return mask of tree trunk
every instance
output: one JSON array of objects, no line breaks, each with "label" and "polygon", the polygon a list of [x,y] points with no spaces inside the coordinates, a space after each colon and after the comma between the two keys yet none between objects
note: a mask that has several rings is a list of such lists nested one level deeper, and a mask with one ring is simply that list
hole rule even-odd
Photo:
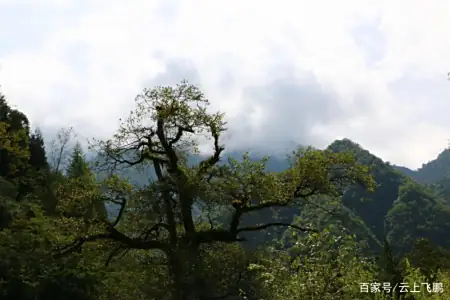
[{"label": "tree trunk", "polygon": [[185,285],[183,273],[183,267],[179,257],[176,252],[172,252],[168,254],[169,266],[169,270],[171,277],[173,281],[172,288],[172,296],[173,300],[188,300],[187,296],[185,293]]},{"label": "tree trunk", "polygon": [[208,299],[209,293],[209,289],[204,279],[203,263],[199,247],[197,245],[189,247],[189,258],[191,265],[192,273],[194,284],[194,288],[196,299],[200,300],[204,300]]}]

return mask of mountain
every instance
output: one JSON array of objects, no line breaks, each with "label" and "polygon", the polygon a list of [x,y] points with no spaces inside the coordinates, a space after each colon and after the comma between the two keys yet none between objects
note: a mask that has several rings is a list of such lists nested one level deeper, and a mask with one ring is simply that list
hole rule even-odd
[{"label": "mountain", "polygon": [[[418,178],[427,182],[432,182],[432,178],[438,178],[438,174],[444,176],[442,170],[446,168],[445,163],[448,152],[438,157],[438,161],[427,164],[416,173],[414,178],[408,176],[404,169],[395,168],[348,139],[332,142],[328,149],[340,152],[347,151],[352,152],[361,164],[367,165],[377,184],[374,192],[370,193],[359,187],[353,187],[342,196],[342,203],[360,217],[370,231],[380,240],[386,239],[390,242],[395,242],[395,251],[402,252],[410,250],[416,238],[427,238],[439,245],[450,246],[450,239],[442,237],[450,235],[450,207],[446,198],[450,185],[448,181],[439,181],[440,184],[430,185],[420,184]],[[429,171],[434,169],[434,173]]]},{"label": "mountain", "polygon": [[365,224],[374,234],[378,239],[382,241],[386,234],[384,226],[384,219],[389,210],[398,196],[399,187],[405,181],[405,176],[395,170],[379,158],[373,155],[359,145],[347,139],[343,139],[334,142],[327,148],[336,152],[350,152],[354,154],[359,162],[369,167],[372,174],[377,184],[377,186],[374,192],[369,192],[358,186],[353,187],[342,196],[342,201],[344,205],[353,211],[363,220]]},{"label": "mountain", "polygon": [[394,165],[392,167],[396,170],[413,179],[419,182],[420,181],[420,176],[418,176],[418,171],[416,170],[412,170],[406,167]]},{"label": "mountain", "polygon": [[422,167],[415,171],[405,167],[399,166],[395,166],[396,169],[420,183],[425,184],[432,184],[450,175],[450,149],[446,149],[439,154],[437,158],[427,163],[422,165]]}]

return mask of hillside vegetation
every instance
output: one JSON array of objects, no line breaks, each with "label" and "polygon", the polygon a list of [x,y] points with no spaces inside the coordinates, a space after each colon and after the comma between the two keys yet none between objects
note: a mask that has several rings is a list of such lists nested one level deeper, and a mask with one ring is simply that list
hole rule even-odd
[{"label": "hillside vegetation", "polygon": [[[10,106],[4,96],[0,96],[0,300],[98,299],[119,300],[134,299],[189,300],[236,299],[261,300],[331,299],[450,299],[450,182],[447,176],[450,165],[450,153],[447,149],[436,159],[416,171],[388,164],[349,139],[337,140],[323,150],[306,147],[295,149],[289,157],[268,158],[246,153],[226,153],[221,138],[225,130],[225,114],[209,112],[207,97],[195,86],[183,82],[178,85],[147,89],[137,96],[135,109],[121,121],[114,135],[106,140],[91,140],[90,150],[96,153],[95,159],[87,159],[83,147],[75,141],[72,129],[62,129],[53,141],[45,141],[39,129],[32,129],[26,115]],[[199,135],[209,137],[213,153],[209,156],[198,155],[197,142]]]}]

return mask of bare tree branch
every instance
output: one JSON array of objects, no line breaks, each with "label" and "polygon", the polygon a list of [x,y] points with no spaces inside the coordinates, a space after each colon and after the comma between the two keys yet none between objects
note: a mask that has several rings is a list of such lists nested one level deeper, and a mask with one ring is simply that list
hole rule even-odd
[{"label": "bare tree branch", "polygon": [[120,198],[121,201],[113,200],[106,200],[115,204],[120,205],[119,213],[118,214],[115,220],[111,225],[113,227],[117,226],[117,225],[120,221],[124,213],[126,208],[127,200],[123,197]]},{"label": "bare tree branch", "polygon": [[110,226],[107,229],[107,233],[98,234],[89,236],[81,237],[75,240],[70,244],[60,248],[55,251],[54,257],[56,258],[61,257],[78,250],[86,243],[89,242],[101,240],[112,240],[117,242],[123,245],[124,247],[132,249],[143,249],[141,250],[158,249],[167,253],[169,247],[164,242],[153,240],[146,240],[135,238],[131,238],[118,231],[118,230]]},{"label": "bare tree branch", "polygon": [[182,126],[178,126],[177,131],[177,133],[175,137],[170,141],[169,142],[169,147],[173,147],[175,144],[179,142],[182,137],[184,132],[195,133],[193,129],[191,128],[184,127]]},{"label": "bare tree branch", "polygon": [[67,128],[63,128],[59,129],[57,134],[57,138],[51,142],[51,160],[53,169],[56,173],[59,172],[61,165],[67,156],[67,147],[70,142],[76,135],[74,132],[72,127]]},{"label": "bare tree branch", "polygon": [[236,232],[239,225],[240,219],[244,214],[257,211],[268,208],[281,207],[285,207],[293,203],[295,199],[300,199],[298,198],[306,199],[311,196],[317,193],[317,189],[314,188],[307,192],[301,193],[302,185],[298,185],[290,198],[281,201],[279,200],[275,201],[271,201],[265,202],[255,205],[240,207],[242,206],[235,207],[235,212],[234,212],[230,222],[229,229],[232,232]]},{"label": "bare tree branch", "polygon": [[114,257],[121,251],[124,250],[122,245],[120,245],[114,249],[110,254],[107,259],[105,263],[105,266],[109,266],[109,265]]},{"label": "bare tree branch", "polygon": [[[207,159],[202,161],[199,165],[199,175],[203,175],[204,174],[212,167],[217,163],[219,162],[221,154],[225,149],[225,148],[219,145],[219,137],[220,131],[221,131],[225,130],[223,128],[219,129],[216,127],[218,126],[213,123],[210,124],[211,130],[211,134],[214,140],[214,152],[212,156],[211,156]],[[209,177],[208,181],[211,179]]]},{"label": "bare tree branch", "polygon": [[244,227],[237,229],[237,233],[243,232],[254,231],[258,231],[266,229],[270,227],[289,227],[300,231],[307,232],[320,232],[312,228],[304,227],[292,224],[279,222],[275,222],[273,223],[267,223],[262,225],[256,226],[252,226]]}]

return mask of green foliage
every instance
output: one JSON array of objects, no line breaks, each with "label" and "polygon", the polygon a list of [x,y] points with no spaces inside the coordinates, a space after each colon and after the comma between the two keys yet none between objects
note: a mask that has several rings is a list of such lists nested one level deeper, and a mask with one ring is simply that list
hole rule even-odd
[{"label": "green foliage", "polygon": [[360,293],[359,283],[374,281],[374,266],[362,256],[354,237],[350,235],[335,236],[333,227],[328,227],[319,233],[315,233],[304,236],[300,236],[294,232],[290,232],[290,238],[293,246],[285,250],[269,251],[262,254],[258,263],[250,266],[258,275],[264,289],[262,299],[297,299],[300,295],[304,299],[362,299],[364,295]]},{"label": "green foliage", "polygon": [[422,275],[424,275],[428,282],[436,282],[439,270],[450,270],[450,252],[442,247],[438,247],[432,243],[427,239],[417,239],[411,252],[407,256],[409,260],[415,267],[419,268]]},{"label": "green foliage", "polygon": [[398,199],[390,210],[386,218],[386,224],[388,232],[388,239],[391,241],[396,241],[396,249],[404,251],[409,251],[417,238],[428,238],[433,242],[439,245],[446,245],[446,241],[442,239],[442,235],[449,229],[447,220],[450,216],[444,205],[430,192],[416,183],[409,181],[400,187]]},{"label": "green foliage", "polygon": [[89,181],[93,181],[93,174],[90,172],[88,164],[85,159],[82,147],[80,143],[76,143],[69,161],[69,164],[66,171],[68,179],[79,178]]},{"label": "green foliage", "polygon": [[[65,237],[60,225],[45,217],[39,207],[32,205],[21,205],[20,209],[16,210],[13,216],[13,221],[8,227],[0,231],[0,253],[1,257],[0,276],[6,286],[2,289],[3,299],[59,299],[63,298],[74,299],[94,299],[98,292],[94,290],[95,283],[101,279],[88,267],[78,263],[75,256],[69,259],[56,260],[49,254],[52,246]],[[33,217],[29,218],[32,211]]]},{"label": "green foliage", "polygon": [[0,152],[2,164],[2,168],[0,170],[0,176],[11,178],[21,170],[26,164],[29,157],[29,149],[22,145],[28,141],[27,131],[24,129],[12,130],[11,125],[5,122],[0,122]]},{"label": "green foliage", "polygon": [[5,97],[0,94],[0,163],[0,176],[10,179],[21,172],[26,165],[30,154],[29,151],[29,122],[26,116],[19,111],[11,108],[6,101]]}]

